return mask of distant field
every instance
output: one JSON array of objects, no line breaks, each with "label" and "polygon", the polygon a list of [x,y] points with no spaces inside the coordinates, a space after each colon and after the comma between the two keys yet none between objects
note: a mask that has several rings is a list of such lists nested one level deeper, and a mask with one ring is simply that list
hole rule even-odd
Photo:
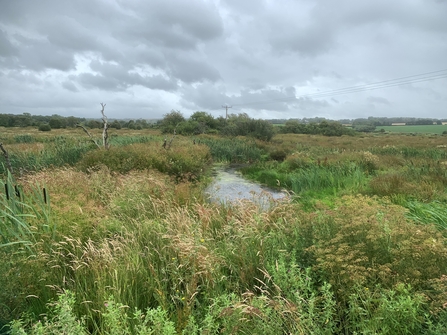
[{"label": "distant field", "polygon": [[376,130],[384,129],[386,131],[396,133],[425,133],[442,134],[443,131],[447,131],[447,125],[410,125],[406,126],[380,126],[376,127]]}]

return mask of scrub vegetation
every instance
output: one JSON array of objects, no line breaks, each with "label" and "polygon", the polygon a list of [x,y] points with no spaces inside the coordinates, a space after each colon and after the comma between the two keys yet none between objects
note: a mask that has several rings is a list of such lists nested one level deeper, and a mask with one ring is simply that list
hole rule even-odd
[{"label": "scrub vegetation", "polygon": [[[131,130],[117,129],[110,132],[110,150],[98,149],[80,130],[60,129],[44,132],[28,129],[2,128],[0,141],[7,151],[14,173],[9,173],[5,164],[0,165],[2,184],[0,192],[0,320],[3,332],[13,334],[354,334],[447,334],[447,148],[443,136],[382,134],[330,136],[306,134],[275,134],[268,142],[256,136],[197,134],[190,136],[175,135],[169,148],[163,146],[163,140],[174,135],[151,129]],[[264,211],[248,200],[225,205],[208,203],[203,194],[212,163],[241,163],[245,177],[288,191],[291,197]]]}]

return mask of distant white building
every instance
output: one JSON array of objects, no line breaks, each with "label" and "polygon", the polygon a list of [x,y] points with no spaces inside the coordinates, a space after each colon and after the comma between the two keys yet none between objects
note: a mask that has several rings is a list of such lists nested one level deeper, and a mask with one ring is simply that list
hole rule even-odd
[{"label": "distant white building", "polygon": [[405,122],[399,123],[401,122],[396,122],[398,123],[393,123],[390,125],[395,126],[404,126],[407,124]]}]

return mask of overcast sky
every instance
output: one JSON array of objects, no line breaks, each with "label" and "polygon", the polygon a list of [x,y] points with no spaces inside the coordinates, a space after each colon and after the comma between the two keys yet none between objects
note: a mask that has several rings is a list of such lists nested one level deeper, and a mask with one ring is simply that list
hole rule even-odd
[{"label": "overcast sky", "polygon": [[[100,117],[100,102],[106,103],[106,115],[110,118],[156,119],[175,109],[188,116],[197,111],[206,111],[217,117],[226,113],[221,105],[233,106],[229,113],[246,113],[253,118],[294,118],[325,117],[331,119],[391,116],[447,118],[447,0],[156,0],[0,0],[0,113]],[[336,90],[356,87],[351,90]]]}]

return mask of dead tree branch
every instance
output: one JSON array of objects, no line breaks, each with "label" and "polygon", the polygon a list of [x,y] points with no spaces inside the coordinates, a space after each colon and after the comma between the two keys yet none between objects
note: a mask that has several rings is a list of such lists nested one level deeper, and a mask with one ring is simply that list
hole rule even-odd
[{"label": "dead tree branch", "polygon": [[[108,150],[110,146],[108,140],[108,133],[109,125],[108,120],[104,112],[104,111],[106,104],[102,103],[100,103],[101,107],[102,107],[101,111],[103,124],[103,131],[102,135],[103,145],[104,149]],[[94,138],[92,134],[87,130],[87,128],[80,124],[76,124],[76,127],[81,127],[84,131],[89,137],[94,144],[100,149],[102,148]]]},{"label": "dead tree branch", "polygon": [[169,142],[167,142],[167,139],[164,139],[164,142],[162,146],[164,148],[167,150],[168,149],[170,149],[172,143],[176,135],[176,129],[178,125],[179,124],[177,124],[174,129],[173,131],[173,135]]},{"label": "dead tree branch", "polygon": [[9,157],[8,153],[3,146],[3,143],[0,143],[0,149],[2,152],[5,158],[7,169],[9,170],[11,174],[13,174],[13,170]]},{"label": "dead tree branch", "polygon": [[108,130],[109,126],[107,118],[104,112],[104,107],[105,109],[106,104],[101,103],[102,109],[101,111],[103,124],[103,136],[102,134],[103,140],[103,145],[106,150],[110,149],[109,148],[108,137]]},{"label": "dead tree branch", "polygon": [[85,133],[89,136],[92,142],[99,148],[101,148],[100,146],[93,137],[91,133],[82,125],[80,124],[76,124],[76,127],[79,127],[83,129]]}]

